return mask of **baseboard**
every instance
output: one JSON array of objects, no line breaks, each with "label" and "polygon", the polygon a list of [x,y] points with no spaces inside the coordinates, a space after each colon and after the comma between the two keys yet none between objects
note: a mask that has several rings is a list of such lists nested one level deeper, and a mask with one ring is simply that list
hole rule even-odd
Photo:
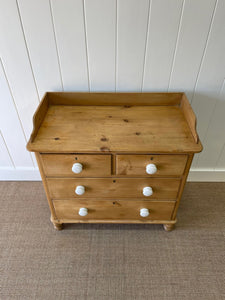
[{"label": "baseboard", "polygon": [[[38,169],[36,168],[0,168],[0,180],[3,181],[40,181],[41,177]],[[199,182],[204,181],[225,182],[225,169],[191,169],[188,177],[188,181]]]},{"label": "baseboard", "polygon": [[28,168],[23,167],[19,168],[0,168],[0,180],[3,181],[40,181],[41,179],[41,177],[38,169],[36,168]]},{"label": "baseboard", "polygon": [[191,169],[189,173],[189,175],[187,181],[198,182],[225,182],[225,169]]},{"label": "baseboard", "polygon": [[[14,181],[12,180],[19,181],[37,181],[41,180],[41,177],[38,169],[36,168],[0,168],[0,180],[3,181]],[[191,169],[187,180],[190,181],[216,181],[225,182],[225,169]]]}]

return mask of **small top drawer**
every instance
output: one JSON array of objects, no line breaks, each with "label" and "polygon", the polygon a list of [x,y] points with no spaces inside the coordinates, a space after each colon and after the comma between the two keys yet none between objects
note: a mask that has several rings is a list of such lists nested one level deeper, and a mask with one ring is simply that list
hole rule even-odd
[{"label": "small top drawer", "polygon": [[116,155],[116,174],[119,175],[150,176],[181,176],[183,173],[186,165],[187,159],[187,155]]},{"label": "small top drawer", "polygon": [[111,155],[97,155],[75,154],[42,154],[41,157],[44,172],[46,176],[53,177],[90,177],[107,176],[111,176]]}]

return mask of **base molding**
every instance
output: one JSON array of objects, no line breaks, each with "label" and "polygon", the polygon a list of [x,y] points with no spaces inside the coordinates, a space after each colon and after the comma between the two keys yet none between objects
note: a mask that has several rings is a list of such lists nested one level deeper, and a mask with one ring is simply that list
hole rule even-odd
[{"label": "base molding", "polygon": [[225,169],[191,169],[189,174],[188,177],[187,181],[196,182],[225,182]]},{"label": "base molding", "polygon": [[[9,168],[11,167],[6,168],[0,167],[0,181],[41,181],[41,177],[38,168],[28,168],[24,167],[16,168]],[[198,182],[225,182],[225,169],[191,169],[188,177],[187,181]]]},{"label": "base molding", "polygon": [[41,177],[38,168],[33,168],[35,167],[30,168],[26,167],[12,168],[1,168],[0,166],[0,181],[41,181]]}]

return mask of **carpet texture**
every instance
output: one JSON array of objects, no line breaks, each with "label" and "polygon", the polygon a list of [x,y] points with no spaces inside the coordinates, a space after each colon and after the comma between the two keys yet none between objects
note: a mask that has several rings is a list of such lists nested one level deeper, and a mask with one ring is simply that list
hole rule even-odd
[{"label": "carpet texture", "polygon": [[50,215],[42,184],[38,182],[0,182],[0,299],[37,299],[120,300],[142,300],[157,299],[176,300],[225,299],[225,183],[187,183],[178,213],[178,222],[175,230],[171,232],[164,232],[162,225],[72,224],[65,225],[63,232],[54,230],[49,219]]}]

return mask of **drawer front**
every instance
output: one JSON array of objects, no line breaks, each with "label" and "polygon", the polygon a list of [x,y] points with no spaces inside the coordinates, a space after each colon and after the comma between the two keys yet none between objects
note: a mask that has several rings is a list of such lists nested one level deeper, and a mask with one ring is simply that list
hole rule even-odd
[{"label": "drawer front", "polygon": [[[54,200],[53,202],[57,218],[61,220],[116,220],[139,220],[143,221],[152,220],[170,220],[171,218],[175,203],[174,201],[140,201],[118,200],[83,200]],[[141,209],[148,209],[149,215],[145,217],[141,216]],[[86,208],[86,215],[83,213]],[[78,214],[81,213],[82,215]]]},{"label": "drawer front", "polygon": [[[102,155],[70,154],[69,155],[65,154],[42,154],[41,157],[43,165],[44,172],[46,176],[57,177],[90,177],[107,176],[111,176],[111,155]],[[74,164],[81,164],[81,169],[73,170],[80,173],[75,173],[71,170]]]},{"label": "drawer front", "polygon": [[[57,179],[47,178],[48,187],[50,194],[51,198],[56,199],[77,198],[81,197],[85,198],[89,197],[108,198],[121,198],[131,198],[162,199],[176,199],[180,183],[180,180],[172,178],[171,179],[143,178],[102,178],[98,179],[92,178],[61,179]],[[144,196],[143,192],[147,195],[152,188],[152,195]],[[81,194],[82,190],[85,193]],[[144,191],[143,189],[147,187]],[[76,189],[77,195],[75,192]],[[83,187],[83,189],[79,187]]]},{"label": "drawer front", "polygon": [[[183,173],[186,165],[187,159],[187,155],[116,155],[116,175],[124,175],[145,176],[181,176]],[[156,168],[150,168],[154,164]],[[147,169],[150,174],[147,173]]]}]

